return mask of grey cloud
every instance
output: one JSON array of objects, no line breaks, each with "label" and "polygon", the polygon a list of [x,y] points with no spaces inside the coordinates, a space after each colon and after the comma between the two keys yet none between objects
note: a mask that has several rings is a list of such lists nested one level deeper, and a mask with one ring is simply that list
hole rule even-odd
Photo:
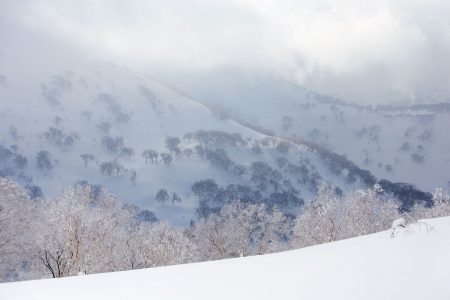
[{"label": "grey cloud", "polygon": [[1,21],[0,38],[1,44],[27,42],[20,39],[20,34],[27,34],[31,43],[50,43],[49,49],[56,52],[71,48],[97,59],[106,59],[145,71],[153,69],[183,70],[183,74],[205,72],[224,67],[233,67],[256,73],[269,72],[323,92],[357,101],[383,101],[406,100],[420,101],[431,98],[437,101],[449,98],[450,90],[447,81],[450,74],[450,27],[449,22],[450,4],[443,0],[422,1],[418,0],[336,0],[304,0],[298,1],[252,0],[120,1],[116,0],[80,1],[0,1]]}]

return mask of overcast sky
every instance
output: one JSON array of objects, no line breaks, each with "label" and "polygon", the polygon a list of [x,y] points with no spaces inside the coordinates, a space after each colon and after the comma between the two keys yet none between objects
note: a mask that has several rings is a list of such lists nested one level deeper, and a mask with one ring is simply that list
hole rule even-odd
[{"label": "overcast sky", "polygon": [[132,67],[141,71],[168,70],[185,74],[201,74],[224,68],[235,68],[251,74],[270,74],[288,79],[316,90],[360,102],[387,101],[410,99],[417,101],[424,97],[432,96],[439,100],[446,100],[450,95],[450,0],[295,0],[164,0],[122,1],[114,0],[40,1],[0,0],[0,51],[10,51],[15,47],[33,44],[38,48],[45,44],[50,51],[78,53]]}]

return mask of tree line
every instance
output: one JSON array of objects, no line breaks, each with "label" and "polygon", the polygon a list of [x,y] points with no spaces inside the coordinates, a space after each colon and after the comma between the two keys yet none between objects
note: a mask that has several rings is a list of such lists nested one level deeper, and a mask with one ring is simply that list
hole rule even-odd
[{"label": "tree line", "polygon": [[31,199],[22,187],[7,178],[0,178],[0,280],[7,281],[68,276],[144,268],[243,256],[257,255],[329,242],[388,229],[394,220],[402,217],[409,221],[423,218],[450,215],[450,196],[440,188],[433,193],[434,206],[430,207],[417,205],[408,213],[401,212],[399,204],[385,195],[379,184],[370,189],[351,192],[339,198],[328,186],[321,186],[317,197],[304,205],[301,214],[294,218],[287,216],[275,206],[269,207],[264,203],[244,202],[237,198],[185,228],[177,228],[167,223],[158,221],[154,214],[130,204],[123,203],[102,187],[81,182],[64,190],[54,199],[37,198]]}]

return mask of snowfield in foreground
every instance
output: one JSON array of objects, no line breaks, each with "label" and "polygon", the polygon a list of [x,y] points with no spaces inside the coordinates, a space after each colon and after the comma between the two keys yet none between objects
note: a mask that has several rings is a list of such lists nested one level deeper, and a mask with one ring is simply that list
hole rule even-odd
[{"label": "snowfield in foreground", "polygon": [[51,300],[57,299],[197,299],[350,299],[450,299],[450,217],[446,217],[421,221],[405,228],[396,229],[394,233],[390,230],[372,235],[276,254],[168,267],[56,279],[0,284],[0,300],[24,299],[28,300],[39,299]]}]

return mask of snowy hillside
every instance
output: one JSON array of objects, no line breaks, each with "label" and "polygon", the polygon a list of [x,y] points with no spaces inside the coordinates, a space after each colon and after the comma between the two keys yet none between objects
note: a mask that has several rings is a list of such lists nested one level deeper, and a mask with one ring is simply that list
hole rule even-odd
[{"label": "snowy hillside", "polygon": [[431,191],[437,186],[448,187],[450,180],[448,169],[450,162],[450,155],[447,150],[450,144],[446,130],[450,125],[450,103],[446,102],[439,104],[425,102],[421,105],[386,106],[352,104],[336,98],[320,94],[272,76],[245,76],[231,72],[225,81],[221,72],[202,79],[212,88],[184,83],[184,88],[195,98],[224,110],[223,114],[231,118],[245,120],[263,128],[273,131],[278,137],[288,137],[295,136],[307,139],[331,149],[338,154],[345,154],[350,159],[379,178],[385,178],[394,182],[406,182],[415,184],[420,189]]},{"label": "snowy hillside", "polygon": [[[269,206],[278,205],[287,213],[296,214],[301,204],[315,195],[320,184],[327,183],[339,194],[358,188],[373,186],[374,180],[365,181],[354,174],[348,179],[348,170],[340,168],[340,174],[329,170],[333,162],[327,162],[307,146],[269,137],[251,128],[252,117],[245,123],[226,118],[196,101],[162,85],[153,79],[112,64],[77,61],[50,67],[43,65],[31,70],[26,67],[35,62],[31,58],[3,55],[2,81],[0,85],[0,147],[0,175],[10,177],[28,188],[32,198],[41,196],[54,197],[64,187],[82,181],[106,187],[123,201],[154,212],[159,219],[185,226],[195,218],[200,198],[192,190],[193,184],[210,179],[214,180],[218,196],[268,202]],[[254,113],[264,120],[264,111],[280,112],[273,107],[256,106]],[[157,198],[157,193],[162,190],[173,199]],[[175,137],[172,150],[167,145],[167,137]],[[220,207],[225,200],[216,198],[214,205]],[[142,157],[150,151],[156,152],[156,157]],[[273,126],[275,130],[279,124],[262,124]],[[311,121],[306,119],[298,127]]]},{"label": "snowy hillside", "polygon": [[185,265],[68,278],[11,283],[0,285],[0,298],[5,300],[74,299],[140,299],[144,298],[167,299],[343,299],[435,299],[450,299],[450,287],[448,280],[450,273],[450,217],[419,221],[405,228],[399,228],[375,234],[282,253]]}]

